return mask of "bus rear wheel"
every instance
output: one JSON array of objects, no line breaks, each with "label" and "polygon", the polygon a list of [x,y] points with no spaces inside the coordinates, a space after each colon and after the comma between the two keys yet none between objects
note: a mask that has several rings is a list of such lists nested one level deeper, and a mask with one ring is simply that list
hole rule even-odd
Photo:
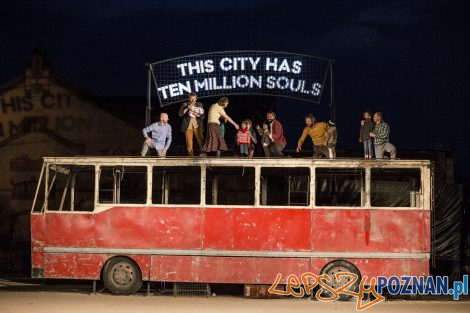
[{"label": "bus rear wheel", "polygon": [[[335,273],[346,272],[355,274],[359,277],[357,279],[347,290],[358,293],[362,277],[360,272],[355,265],[347,261],[343,260],[336,260],[326,264],[320,272],[320,275],[326,274],[330,279],[330,281],[323,280],[325,284],[336,290],[341,287],[349,283],[353,278],[349,276],[342,276],[340,280],[336,280]],[[350,300],[353,296],[352,295],[344,294],[343,293],[339,295],[338,301],[346,301]],[[330,291],[323,289],[321,296],[325,298],[332,298],[334,295]]]},{"label": "bus rear wheel", "polygon": [[140,269],[134,261],[126,257],[114,257],[108,261],[104,267],[103,272],[103,278],[104,286],[108,289],[110,293],[117,295],[129,295],[135,293],[141,288],[142,282]]}]

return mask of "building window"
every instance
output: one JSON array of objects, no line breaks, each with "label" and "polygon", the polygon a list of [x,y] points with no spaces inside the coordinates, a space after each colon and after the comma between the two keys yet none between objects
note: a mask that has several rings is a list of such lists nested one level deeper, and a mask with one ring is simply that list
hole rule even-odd
[{"label": "building window", "polygon": [[199,205],[200,203],[201,185],[201,172],[200,167],[165,167],[159,166],[153,168],[152,195],[152,203],[157,204],[192,204]]},{"label": "building window", "polygon": [[365,193],[362,192],[365,186],[365,169],[335,168],[316,168],[315,173],[315,201],[316,206],[345,206],[360,207],[364,202],[362,197]]},{"label": "building window", "polygon": [[269,168],[261,168],[261,190],[260,205],[277,206],[308,206],[310,197],[310,172],[309,168],[282,168],[271,167]]},{"label": "building window", "polygon": [[371,169],[371,205],[375,207],[416,207],[420,205],[421,183],[420,169],[397,169]]},{"label": "building window", "polygon": [[208,167],[206,173],[206,204],[213,205],[254,205],[255,168],[251,167]]},{"label": "building window", "polygon": [[125,204],[145,204],[147,196],[147,167],[131,166],[103,166],[100,168],[99,187],[99,203]]}]

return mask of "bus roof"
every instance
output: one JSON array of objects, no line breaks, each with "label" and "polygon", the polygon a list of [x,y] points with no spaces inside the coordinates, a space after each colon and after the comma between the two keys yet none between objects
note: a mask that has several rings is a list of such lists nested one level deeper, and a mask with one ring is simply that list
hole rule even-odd
[{"label": "bus roof", "polygon": [[390,168],[431,166],[432,162],[428,160],[390,159],[376,159],[368,160],[360,158],[312,159],[314,158],[293,158],[289,157],[281,158],[266,158],[262,157],[258,158],[222,157],[223,158],[209,157],[167,157],[163,158],[157,157],[136,157],[96,156],[78,156],[74,157],[43,157],[44,163],[87,165],[112,165],[145,166],[149,165],[162,166],[199,166],[203,165],[210,166],[276,166],[294,167],[298,166],[341,167],[390,167]]}]

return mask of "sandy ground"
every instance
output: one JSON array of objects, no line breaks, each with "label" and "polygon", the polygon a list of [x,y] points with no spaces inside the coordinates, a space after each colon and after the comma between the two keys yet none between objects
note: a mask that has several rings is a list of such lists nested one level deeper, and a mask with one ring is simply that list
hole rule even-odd
[{"label": "sandy ground", "polygon": [[[355,312],[355,302],[342,302],[324,303],[304,298],[300,299],[290,298],[265,300],[267,299],[250,299],[233,296],[219,296],[206,298],[188,297],[176,297],[164,295],[155,295],[145,296],[143,293],[131,296],[114,296],[104,293],[90,294],[89,286],[54,286],[25,284],[8,282],[0,279],[0,312],[23,313],[62,313],[66,312],[75,313],[87,313],[98,312],[102,313],[159,312],[169,313],[174,312],[199,312],[203,313],[220,312],[271,312]],[[441,313],[454,312],[470,312],[470,300],[466,298],[461,301],[446,300],[442,301],[407,301],[397,300],[380,303],[363,312],[398,312],[402,313],[409,312],[437,312]]]}]

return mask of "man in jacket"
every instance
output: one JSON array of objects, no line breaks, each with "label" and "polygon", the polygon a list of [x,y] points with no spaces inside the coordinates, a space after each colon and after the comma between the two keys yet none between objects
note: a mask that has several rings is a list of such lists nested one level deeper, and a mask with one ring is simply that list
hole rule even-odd
[{"label": "man in jacket", "polygon": [[197,99],[197,94],[193,92],[189,94],[188,101],[182,104],[178,113],[181,118],[182,116],[182,122],[180,131],[185,133],[186,140],[186,144],[187,152],[189,156],[194,156],[193,142],[193,138],[195,137],[199,147],[200,152],[204,144],[203,129],[203,121],[202,121],[205,117],[204,111],[202,103],[196,101]]},{"label": "man in jacket", "polygon": [[270,156],[281,157],[286,156],[282,152],[286,145],[286,140],[283,134],[283,128],[281,123],[276,119],[276,114],[271,111],[267,113],[266,118],[270,126],[270,137],[272,141],[269,147]]}]

